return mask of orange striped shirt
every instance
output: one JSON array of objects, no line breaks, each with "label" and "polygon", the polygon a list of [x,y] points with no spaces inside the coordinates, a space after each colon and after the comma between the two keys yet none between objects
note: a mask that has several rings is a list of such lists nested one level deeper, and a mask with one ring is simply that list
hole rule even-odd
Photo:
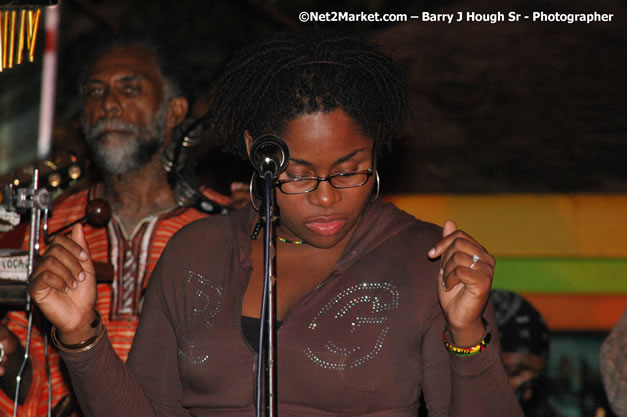
[{"label": "orange striped shirt", "polygon": [[[113,217],[107,227],[95,228],[85,224],[84,229],[91,256],[94,261],[118,265],[114,270],[117,275],[120,262],[118,258],[123,255],[122,246],[129,245],[134,238],[138,238],[140,246],[146,250],[143,259],[139,254],[140,266],[135,277],[141,287],[137,290],[141,293],[147,284],[149,277],[170,237],[183,226],[206,215],[194,209],[178,208],[168,213],[155,217],[149,217],[144,220],[150,227],[138,227],[134,236],[130,236],[127,242],[111,242],[117,238],[110,235],[119,229]],[[32,383],[25,404],[19,407],[18,415],[22,417],[39,417],[48,415],[48,380],[45,368],[44,341],[41,330],[33,325],[30,349],[33,373]],[[120,319],[111,320],[112,298],[116,290],[113,283],[99,283],[96,307],[101,313],[113,347],[122,360],[126,361],[134,336],[138,321],[137,314],[128,314]],[[48,221],[49,229],[52,232],[71,222],[84,216],[88,199],[88,190],[84,190],[55,203],[52,215]],[[56,403],[70,392],[69,379],[62,371],[59,355],[52,346],[49,350],[49,359],[52,382],[52,405]],[[3,322],[25,345],[27,333],[27,316],[22,312],[10,312]],[[0,416],[12,416],[14,402],[0,390]],[[143,236],[135,236],[143,231],[147,233]]]}]

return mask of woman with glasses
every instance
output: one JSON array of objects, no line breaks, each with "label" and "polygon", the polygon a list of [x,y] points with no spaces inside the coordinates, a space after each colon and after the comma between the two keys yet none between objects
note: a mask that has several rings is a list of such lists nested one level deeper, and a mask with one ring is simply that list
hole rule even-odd
[{"label": "woman with glasses", "polygon": [[[400,69],[375,47],[359,39],[328,33],[280,34],[238,53],[212,92],[216,133],[229,148],[247,157],[256,138],[269,133],[281,136],[290,149],[289,166],[278,176],[276,198],[280,213],[276,230],[278,400],[279,416],[417,416],[421,392],[431,416],[522,416],[501,364],[493,309],[488,300],[495,260],[480,244],[449,221],[441,228],[418,220],[377,198],[380,186],[377,160],[402,130],[407,110],[407,87]],[[72,231],[72,239],[58,238],[57,251],[35,270],[29,292],[56,328],[52,333],[72,376],[76,392],[86,415],[179,416],[254,416],[256,357],[263,275],[263,248],[259,233],[259,215],[253,191],[253,205],[228,216],[209,218],[186,227],[172,238],[153,275],[145,298],[140,324],[127,365],[116,359],[93,307],[93,269],[79,226]]]}]

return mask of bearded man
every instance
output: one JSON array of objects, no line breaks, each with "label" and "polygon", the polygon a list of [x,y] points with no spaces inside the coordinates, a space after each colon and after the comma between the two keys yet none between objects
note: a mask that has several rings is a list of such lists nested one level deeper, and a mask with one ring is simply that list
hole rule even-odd
[{"label": "bearded man", "polygon": [[[104,181],[55,203],[48,230],[53,231],[84,216],[89,202],[97,198],[104,199],[110,207],[112,215],[105,227],[83,226],[93,259],[111,267],[99,277],[97,306],[107,327],[109,337],[118,355],[125,361],[136,330],[143,292],[153,269],[170,236],[184,225],[206,215],[192,208],[178,207],[160,160],[163,150],[172,142],[174,129],[182,122],[188,112],[188,102],[182,92],[177,74],[163,54],[151,41],[141,38],[118,38],[100,47],[89,62],[81,80],[82,124],[87,143]],[[45,364],[44,329],[34,328],[30,344],[30,359],[21,383],[18,416],[46,416],[48,408],[48,390],[52,390],[53,415],[69,415],[73,406],[70,385],[63,374],[57,352],[51,346],[49,359],[53,386],[48,386]],[[23,358],[28,323],[24,312],[10,312],[0,327],[0,344],[4,353],[0,366],[0,416],[12,415],[15,391],[15,378]],[[210,198],[222,205],[229,205],[228,197],[213,193]]]}]

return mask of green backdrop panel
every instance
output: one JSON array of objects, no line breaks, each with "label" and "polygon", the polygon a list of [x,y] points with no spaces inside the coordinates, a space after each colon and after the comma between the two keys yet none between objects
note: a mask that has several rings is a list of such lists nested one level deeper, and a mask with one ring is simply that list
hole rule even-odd
[{"label": "green backdrop panel", "polygon": [[559,293],[627,293],[627,258],[527,258],[497,257],[497,262],[493,287],[508,289],[520,292]]}]

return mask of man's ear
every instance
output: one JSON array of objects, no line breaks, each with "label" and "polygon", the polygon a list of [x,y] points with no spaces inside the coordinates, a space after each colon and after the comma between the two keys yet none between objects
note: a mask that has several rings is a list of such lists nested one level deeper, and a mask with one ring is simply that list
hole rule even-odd
[{"label": "man's ear", "polygon": [[248,130],[245,130],[244,133],[244,138],[246,146],[247,153],[250,160],[250,151],[253,143],[253,139]]},{"label": "man's ear", "polygon": [[181,96],[182,97],[175,97],[169,101],[168,111],[167,128],[173,129],[177,126],[182,123],[186,116],[188,111],[188,102],[186,98]]}]

